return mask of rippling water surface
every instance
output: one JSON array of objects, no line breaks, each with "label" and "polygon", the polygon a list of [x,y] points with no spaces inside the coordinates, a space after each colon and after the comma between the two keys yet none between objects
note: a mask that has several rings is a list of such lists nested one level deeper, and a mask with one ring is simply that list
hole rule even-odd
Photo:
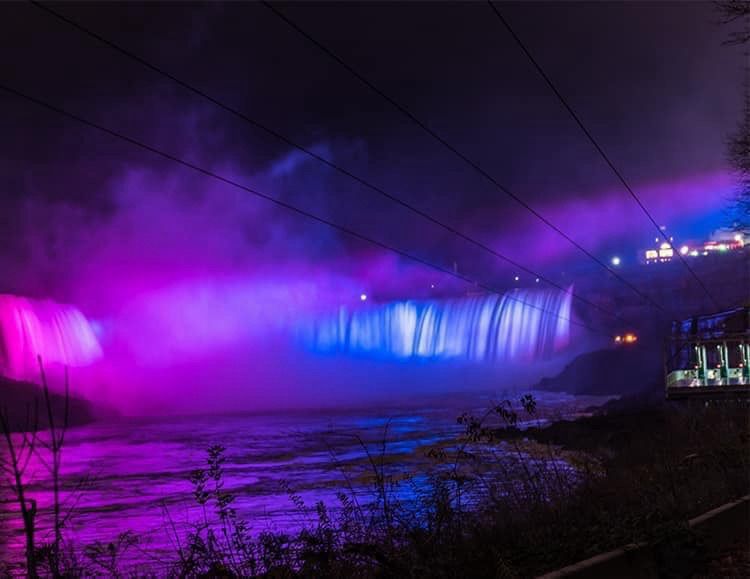
[{"label": "rippling water surface", "polygon": [[[351,489],[365,497],[369,493],[364,482],[368,467],[367,453],[386,456],[390,468],[409,475],[423,472],[429,460],[424,453],[432,444],[453,439],[461,431],[455,420],[462,411],[484,409],[498,396],[466,394],[429,398],[391,408],[385,407],[364,409],[233,415],[124,419],[69,429],[65,443],[63,458],[63,491],[65,511],[70,513],[64,533],[77,546],[114,539],[120,532],[133,531],[139,533],[141,556],[175,552],[169,529],[183,530],[201,514],[193,501],[189,473],[205,466],[207,447],[218,443],[226,448],[225,478],[227,490],[235,494],[237,513],[255,530],[293,530],[302,524],[302,515],[289,496],[290,490],[312,506],[318,499],[335,506],[335,491]],[[18,561],[24,551],[20,520],[12,505],[4,502],[0,522],[0,553],[4,561]],[[538,395],[541,416],[573,416],[589,406],[603,402],[601,398],[542,393]],[[40,504],[41,540],[50,534],[44,526],[51,500],[48,474],[38,460],[29,466],[29,496]],[[414,486],[397,491],[407,495]],[[5,486],[2,499],[10,499]]]}]

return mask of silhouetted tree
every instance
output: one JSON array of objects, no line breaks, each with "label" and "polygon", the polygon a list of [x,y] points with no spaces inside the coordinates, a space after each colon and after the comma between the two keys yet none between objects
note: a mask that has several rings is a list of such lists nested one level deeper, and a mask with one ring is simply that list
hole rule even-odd
[{"label": "silhouetted tree", "polygon": [[[735,132],[728,138],[728,160],[736,175],[737,183],[737,194],[731,215],[732,228],[750,235],[750,80],[748,76],[748,56],[746,48],[746,75],[744,89],[745,100],[742,117]],[[750,2],[737,0],[718,0],[715,4],[723,24],[729,24],[744,21],[741,29],[730,32],[726,43],[734,45],[747,45],[750,40]]]},{"label": "silhouetted tree", "polygon": [[[39,401],[35,400],[33,405],[27,405],[25,421],[15,425],[11,420],[7,406],[0,406],[0,440],[4,442],[0,449],[0,484],[6,484],[11,492],[11,501],[16,503],[21,514],[26,542],[25,554],[26,562],[26,575],[32,579],[39,576],[38,566],[45,563],[50,575],[57,577],[65,576],[63,565],[63,545],[62,530],[64,518],[61,509],[61,463],[65,436],[69,426],[69,386],[67,366],[65,370],[65,391],[62,423],[56,422],[55,413],[42,360],[38,357],[44,405],[47,416],[48,436],[43,436],[39,429]],[[53,510],[54,538],[50,544],[38,545],[37,538],[38,509],[36,500],[29,497],[29,484],[27,470],[34,455],[49,472],[53,489]],[[40,451],[40,446],[45,452]]]},{"label": "silhouetted tree", "polygon": [[[746,0],[716,0],[715,5],[723,24],[728,24],[745,19],[750,15],[750,1]],[[747,43],[750,39],[750,28],[745,27],[741,30],[731,32],[727,41],[728,44],[742,44]]]},{"label": "silhouetted tree", "polygon": [[27,577],[33,579],[37,577],[35,533],[36,527],[37,505],[36,500],[27,496],[27,487],[26,472],[38,441],[38,405],[32,407],[27,405],[26,419],[22,426],[22,432],[16,435],[9,419],[7,408],[0,408],[0,431],[5,442],[5,451],[0,454],[0,471],[4,476],[4,480],[11,492],[12,501],[17,503],[21,515],[26,543],[25,552]]}]

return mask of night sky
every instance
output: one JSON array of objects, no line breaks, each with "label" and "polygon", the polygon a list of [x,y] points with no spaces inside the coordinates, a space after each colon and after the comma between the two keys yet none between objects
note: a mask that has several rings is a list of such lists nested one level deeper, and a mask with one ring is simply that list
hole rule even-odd
[{"label": "night sky", "polygon": [[[181,275],[187,266],[200,271],[330,272],[379,288],[383,295],[418,295],[432,280],[458,292],[461,285],[288,212],[0,91],[2,114],[0,269],[4,290],[81,300],[95,292],[91,279]],[[606,274],[306,40],[263,5],[59,4],[54,9],[374,184],[551,278],[567,268],[582,277]],[[279,4],[275,6],[604,262],[616,253],[630,262],[654,239],[654,228],[623,189],[485,3]],[[677,238],[703,240],[720,224],[733,184],[725,158],[725,141],[741,114],[742,51],[722,44],[728,33],[709,3],[501,4],[500,9],[657,219]],[[228,114],[30,4],[0,4],[1,82],[418,256],[500,288],[510,285],[517,271]]]}]

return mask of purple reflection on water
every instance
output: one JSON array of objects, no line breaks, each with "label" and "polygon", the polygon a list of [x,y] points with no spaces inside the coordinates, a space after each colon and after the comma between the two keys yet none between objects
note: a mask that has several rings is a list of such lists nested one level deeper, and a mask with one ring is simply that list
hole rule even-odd
[{"label": "purple reflection on water", "polygon": [[[413,405],[410,410],[394,409],[277,413],[273,414],[135,419],[89,425],[69,430],[63,457],[63,501],[72,513],[63,533],[79,550],[95,541],[111,541],[124,531],[136,531],[140,544],[127,554],[132,561],[158,566],[159,562],[176,556],[174,533],[182,537],[203,514],[192,498],[191,471],[205,466],[206,449],[214,443],[226,447],[225,489],[238,497],[233,505],[255,533],[266,530],[293,531],[307,522],[289,497],[288,490],[300,496],[308,507],[319,500],[336,509],[338,491],[347,492],[341,473],[346,473],[362,503],[374,499],[367,478],[370,469],[358,436],[371,452],[380,452],[386,426],[388,462],[396,473],[418,475],[394,490],[406,502],[426,479],[425,474],[433,463],[424,454],[429,445],[452,438],[459,432],[455,417],[464,410],[485,408],[494,397],[476,394],[469,396],[434,397]],[[1,505],[0,552],[4,561],[21,561],[24,546],[20,518],[11,505]],[[37,462],[29,468],[29,496],[39,502],[39,540],[49,539],[51,494],[47,471]],[[543,393],[539,404],[548,414],[572,415],[602,399]]]}]

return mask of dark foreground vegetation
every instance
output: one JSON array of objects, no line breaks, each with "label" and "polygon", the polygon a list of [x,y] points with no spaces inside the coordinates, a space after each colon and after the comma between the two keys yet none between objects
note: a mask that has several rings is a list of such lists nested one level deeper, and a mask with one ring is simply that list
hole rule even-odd
[{"label": "dark foreground vegetation", "polygon": [[[520,430],[521,421],[533,423],[537,403],[528,395],[518,401],[498,403],[482,417],[461,415],[465,434],[453,443],[422,449],[432,465],[427,472],[405,474],[386,458],[386,448],[373,452],[363,445],[369,460],[370,496],[355,491],[347,472],[343,470],[337,505],[307,505],[289,488],[289,496],[306,522],[296,535],[251,531],[252,521],[243,521],[232,506],[236,497],[225,490],[223,480],[224,448],[209,447],[206,467],[191,474],[195,500],[205,513],[186,536],[174,536],[175,552],[148,556],[134,533],[125,533],[110,543],[74,546],[65,537],[65,518],[55,508],[52,537],[40,542],[35,535],[40,516],[32,499],[24,494],[22,463],[27,452],[49,453],[50,476],[56,489],[64,436],[64,423],[30,449],[31,434],[21,439],[9,435],[6,422],[3,475],[17,502],[27,541],[27,559],[23,573],[31,576],[154,575],[159,576],[366,577],[530,577],[628,543],[647,541],[658,546],[660,569],[665,577],[710,576],[716,563],[705,560],[700,537],[686,526],[687,519],[749,492],[750,447],[747,407],[743,402],[724,402],[705,406],[668,405],[648,396],[612,403],[587,418]],[[396,489],[410,487],[407,500]]]}]

